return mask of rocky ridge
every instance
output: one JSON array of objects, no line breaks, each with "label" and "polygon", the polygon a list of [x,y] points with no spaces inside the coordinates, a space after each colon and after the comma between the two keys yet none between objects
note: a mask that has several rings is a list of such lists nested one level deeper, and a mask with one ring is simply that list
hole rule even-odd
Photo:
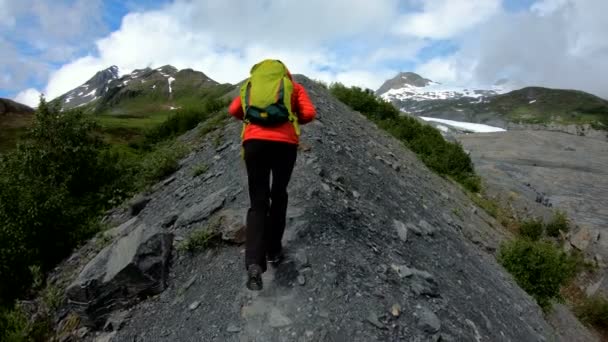
[{"label": "rocky ridge", "polygon": [[0,116],[9,115],[14,115],[33,114],[34,109],[28,106],[9,99],[0,98]]},{"label": "rocky ridge", "polygon": [[[377,340],[440,341],[552,341],[556,336],[534,302],[496,262],[491,254],[507,236],[494,220],[472,204],[465,194],[453,184],[432,173],[403,145],[330,96],[326,89],[302,77],[297,78],[308,90],[320,113],[317,121],[303,128],[303,139],[290,188],[290,204],[285,242],[290,259],[277,270],[265,274],[265,289],[258,294],[245,290],[242,239],[243,220],[248,204],[245,171],[240,157],[239,124],[234,121],[200,140],[196,129],[181,138],[196,147],[182,162],[179,171],[132,201],[129,207],[115,210],[108,220],[117,224],[108,234],[111,243],[79,271],[68,292],[70,307],[88,327],[78,330],[79,339],[102,341],[365,341]],[[202,252],[191,254],[169,246],[179,246],[200,226],[219,231],[223,242]],[[209,166],[207,172],[195,177],[192,170],[202,165]],[[107,293],[103,303],[86,295]]]},{"label": "rocky ridge", "polygon": [[428,106],[432,107],[436,105],[436,101],[461,101],[469,103],[483,103],[485,99],[499,94],[505,91],[504,86],[495,85],[487,89],[472,87],[463,87],[447,86],[422,77],[416,73],[408,72],[402,73],[385,82],[376,92],[377,95],[392,103],[401,110],[409,113],[428,112]]},{"label": "rocky ridge", "polygon": [[179,70],[172,66],[168,65],[154,69],[148,68],[134,70],[130,73],[120,76],[118,67],[114,66],[98,72],[89,80],[82,85],[53,100],[60,103],[63,109],[68,109],[86,106],[91,106],[97,111],[109,108],[123,100],[146,96],[150,100],[164,100],[168,102],[174,98],[177,92],[192,92],[202,88],[212,87],[219,84],[201,72],[190,69]]}]

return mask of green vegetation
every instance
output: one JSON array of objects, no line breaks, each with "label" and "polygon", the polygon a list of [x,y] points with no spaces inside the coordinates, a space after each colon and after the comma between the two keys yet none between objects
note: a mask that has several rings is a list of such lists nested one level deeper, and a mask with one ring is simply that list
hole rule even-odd
[{"label": "green vegetation", "polygon": [[579,305],[575,309],[576,314],[582,321],[593,325],[605,331],[608,330],[608,300],[600,295],[597,295],[586,299]]},{"label": "green vegetation", "polygon": [[[16,299],[31,295],[36,292],[49,311],[55,310],[63,300],[63,293],[51,284],[43,285],[46,274],[77,247],[100,231],[99,216],[107,209],[120,203],[126,198],[173,173],[179,166],[179,161],[188,151],[188,147],[175,141],[176,136],[207,120],[206,130],[212,131],[222,126],[227,115],[214,113],[224,106],[225,102],[212,99],[176,112],[162,120],[160,114],[143,125],[139,125],[141,118],[94,118],[80,110],[60,111],[58,107],[42,101],[26,136],[17,147],[0,156],[0,262],[0,341],[44,341],[49,330],[48,318],[40,318],[32,323],[15,303]],[[191,246],[205,244],[214,237],[199,237]],[[139,134],[137,140],[124,135],[134,128]],[[108,139],[109,128],[113,130],[121,139]],[[104,244],[108,241],[102,236],[99,243]]]},{"label": "green vegetation", "polygon": [[161,142],[153,148],[153,149],[142,157],[137,164],[138,167],[136,181],[136,189],[144,189],[146,186],[164,178],[175,172],[179,166],[179,161],[188,151],[187,147],[182,144],[173,141]]},{"label": "green vegetation", "polygon": [[[608,101],[582,91],[553,89],[537,87],[528,87],[495,97],[490,102],[490,109],[503,114],[512,121],[521,121],[525,123],[539,123],[582,124],[588,123],[594,125],[599,129],[608,129]],[[530,103],[532,98],[534,102]]]},{"label": "green vegetation", "polygon": [[520,235],[529,239],[532,241],[537,241],[543,236],[544,228],[543,221],[539,219],[528,219],[520,224],[519,231]]},{"label": "green vegetation", "polygon": [[560,288],[568,282],[575,274],[577,267],[576,260],[563,253],[559,248],[548,242],[536,241],[532,241],[528,239],[517,239],[501,246],[498,257],[499,262],[514,276],[517,283],[527,292],[536,299],[541,307],[548,308],[552,299],[560,298]]},{"label": "green vegetation", "polygon": [[330,91],[342,102],[365,115],[383,129],[387,131],[400,140],[420,157],[425,164],[440,175],[452,178],[469,190],[477,193],[480,189],[480,179],[475,174],[473,164],[469,156],[462,148],[460,144],[446,141],[438,130],[411,117],[402,115],[393,105],[375,96],[372,90],[355,87],[347,88],[341,84],[337,83],[330,86]]},{"label": "green vegetation", "polygon": [[26,289],[32,280],[30,266],[39,266],[43,273],[48,271],[82,241],[95,233],[97,226],[92,223],[121,186],[122,171],[116,161],[116,157],[94,132],[98,126],[79,111],[59,112],[58,108],[51,108],[42,100],[27,138],[16,150],[0,157],[0,250],[0,305],[9,303]]},{"label": "green vegetation", "polygon": [[546,225],[545,229],[548,236],[555,237],[559,237],[560,231],[566,234],[569,230],[569,222],[567,217],[565,213],[561,211],[557,211],[554,216],[552,220]]},{"label": "green vegetation", "polygon": [[212,229],[211,225],[207,225],[199,228],[193,231],[188,238],[181,243],[178,247],[179,250],[186,251],[192,253],[202,250],[211,246],[216,242],[219,235]]},{"label": "green vegetation", "polygon": [[207,172],[209,168],[210,167],[206,164],[202,163],[193,168],[192,175],[193,177],[197,177]]}]

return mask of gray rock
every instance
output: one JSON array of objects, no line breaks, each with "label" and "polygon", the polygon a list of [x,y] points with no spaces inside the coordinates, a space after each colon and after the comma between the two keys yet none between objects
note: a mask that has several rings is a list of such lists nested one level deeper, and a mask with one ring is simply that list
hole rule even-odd
[{"label": "gray rock", "polygon": [[375,168],[371,166],[369,166],[368,169],[367,169],[370,174],[378,176],[380,175],[380,172]]},{"label": "gray rock", "polygon": [[571,245],[578,249],[578,250],[583,251],[587,249],[590,244],[593,240],[593,238],[591,230],[585,227],[581,229],[572,236],[570,241]]},{"label": "gray rock", "polygon": [[298,250],[295,254],[295,258],[296,266],[298,269],[302,269],[307,267],[310,266],[309,260],[307,254],[305,250],[301,249],[302,250]]},{"label": "gray rock", "polygon": [[116,331],[113,332],[107,333],[105,333],[100,335],[96,337],[95,336],[94,342],[111,342],[116,335]]},{"label": "gray rock", "polygon": [[374,326],[379,329],[387,329],[385,325],[379,321],[379,320],[376,314],[372,312],[370,312],[370,313],[366,319],[367,321],[368,322]]},{"label": "gray rock", "polygon": [[437,333],[441,328],[441,322],[437,315],[429,309],[423,306],[418,313],[418,327],[425,332],[433,334]]},{"label": "gray rock", "polygon": [[428,272],[419,270],[402,265],[396,265],[392,264],[391,267],[397,274],[401,278],[409,278],[410,289],[413,294],[418,295],[429,295],[427,296],[435,297],[439,295],[438,285],[435,281],[433,276]]},{"label": "gray rock", "polygon": [[120,330],[124,326],[126,321],[129,317],[129,313],[126,311],[118,311],[120,312],[115,312],[110,315],[107,320],[104,326],[103,330],[108,332]]},{"label": "gray rock", "polygon": [[225,187],[208,196],[201,202],[193,205],[188,208],[180,215],[175,224],[178,227],[187,225],[202,221],[218,210],[223,206],[227,196],[228,187]]},{"label": "gray rock", "polygon": [[127,234],[135,227],[137,222],[138,222],[138,217],[134,217],[119,226],[109,230],[105,232],[106,236],[113,238],[123,236]]},{"label": "gray rock", "polygon": [[233,324],[229,324],[226,330],[226,331],[232,333],[237,333],[241,331],[241,329],[235,325]]},{"label": "gray rock", "polygon": [[161,183],[165,186],[166,186],[170,184],[176,180],[176,177],[174,176],[172,176],[168,178]]},{"label": "gray rock", "polygon": [[277,308],[273,308],[270,312],[269,317],[269,326],[273,327],[274,328],[280,328],[288,326],[292,324],[293,322],[282,312],[278,309]]},{"label": "gray rock", "polygon": [[126,235],[97,254],[94,259],[90,261],[72,284],[67,288],[67,298],[75,310],[81,317],[85,324],[101,328],[112,311],[125,308],[139,301],[142,297],[160,293],[165,289],[168,276],[168,266],[172,248],[173,234],[161,232],[160,228],[150,227],[141,224]]},{"label": "gray rock", "polygon": [[172,226],[177,220],[179,216],[178,213],[173,212],[168,215],[162,220],[161,225],[164,228],[168,228]]},{"label": "gray rock", "polygon": [[147,205],[151,200],[151,198],[146,196],[140,195],[134,198],[130,201],[129,202],[130,210],[130,214],[133,216],[137,216]]},{"label": "gray rock", "polygon": [[189,307],[189,310],[192,311],[196,310],[200,305],[201,303],[200,301],[196,301],[192,303],[191,303]]},{"label": "gray rock", "polygon": [[424,220],[420,220],[418,224],[411,223],[411,222],[406,225],[407,228],[411,230],[417,235],[425,235],[429,236],[433,235],[436,230],[435,228],[431,226],[428,222]]},{"label": "gray rock", "polygon": [[214,227],[221,236],[222,240],[233,243],[240,244],[244,243],[246,239],[245,230],[246,226],[245,221],[245,215],[240,211],[232,209],[225,209],[218,213],[218,224]]},{"label": "gray rock", "polygon": [[408,230],[406,226],[403,222],[397,220],[393,220],[393,227],[396,229],[398,236],[401,240],[401,241],[406,242],[407,240],[407,236]]}]

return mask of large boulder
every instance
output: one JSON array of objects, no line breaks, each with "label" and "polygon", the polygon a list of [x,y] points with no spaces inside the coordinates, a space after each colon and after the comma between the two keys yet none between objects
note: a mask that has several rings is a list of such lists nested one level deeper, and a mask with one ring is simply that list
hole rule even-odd
[{"label": "large boulder", "polygon": [[124,235],[105,248],[99,253],[87,264],[78,277],[69,287],[67,291],[68,302],[81,317],[85,324],[97,328],[101,328],[111,313],[115,311],[135,304],[139,299],[162,292],[165,288],[168,275],[168,266],[172,249],[173,235],[163,231],[158,227],[151,227],[144,224],[139,224],[128,233]]}]

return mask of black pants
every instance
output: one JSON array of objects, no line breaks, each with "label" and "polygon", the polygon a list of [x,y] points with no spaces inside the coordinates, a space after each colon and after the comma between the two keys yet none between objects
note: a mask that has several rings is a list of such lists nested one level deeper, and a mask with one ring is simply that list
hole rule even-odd
[{"label": "black pants", "polygon": [[[258,264],[265,272],[266,268],[266,256],[274,257],[281,252],[282,246],[281,242],[286,224],[286,214],[288,203],[287,187],[292,173],[297,156],[297,145],[278,142],[259,140],[249,140],[244,143],[245,160],[248,176],[249,192],[251,205],[247,215],[246,240],[246,254],[245,259],[246,267],[252,264]],[[272,173],[272,186],[270,183]]]}]

